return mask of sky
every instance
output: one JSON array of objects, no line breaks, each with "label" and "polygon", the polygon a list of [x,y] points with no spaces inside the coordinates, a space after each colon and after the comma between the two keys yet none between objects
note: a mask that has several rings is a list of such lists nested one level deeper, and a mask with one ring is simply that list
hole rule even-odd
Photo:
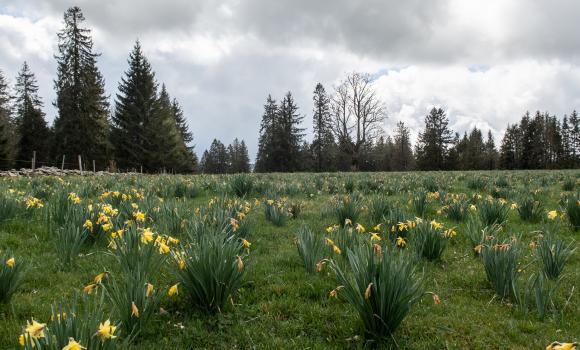
[{"label": "sky", "polygon": [[414,138],[423,126],[424,117],[434,105],[446,109],[453,130],[461,133],[476,126],[486,133],[489,129],[499,142],[508,123],[516,123],[526,111],[547,111],[560,117],[580,107],[580,0],[429,0],[316,0],[117,0],[76,0],[0,0],[0,68],[12,83],[25,59],[37,76],[47,118],[51,122],[56,114],[54,85],[57,33],[62,27],[62,15],[69,6],[80,5],[92,33],[96,51],[101,53],[98,65],[104,76],[112,108],[121,77],[127,69],[127,58],[137,38],[151,63],[159,83],[165,83],[169,93],[181,103],[194,135],[195,150],[200,155],[216,137],[228,145],[235,137],[246,140],[252,159],[257,151],[258,132],[264,103],[269,93],[279,101],[288,90],[295,96],[310,140],[312,129],[312,93],[317,82],[321,82],[330,93],[349,72],[370,73],[374,78],[374,87],[386,106],[388,116],[383,127],[388,136],[397,122],[403,121],[410,127]]}]

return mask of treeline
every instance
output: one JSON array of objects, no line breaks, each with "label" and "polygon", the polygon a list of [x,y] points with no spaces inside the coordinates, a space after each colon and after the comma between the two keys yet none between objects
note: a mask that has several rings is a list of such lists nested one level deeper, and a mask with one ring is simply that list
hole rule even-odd
[{"label": "treeline", "polygon": [[196,170],[197,160],[192,145],[193,138],[179,103],[171,97],[164,85],[159,86],[154,73],[138,42],[137,41],[128,59],[129,68],[121,79],[113,108],[109,106],[104,80],[97,66],[98,53],[94,52],[90,29],[82,26],[85,19],[79,7],[72,7],[64,13],[64,28],[58,33],[57,74],[54,85],[57,96],[54,104],[58,112],[53,124],[50,128],[46,121],[36,79],[26,61],[19,73],[12,94],[4,75],[0,71],[0,167],[4,169],[15,167],[29,167],[34,153],[37,165],[53,165],[77,168],[79,155],[85,168],[109,169],[132,170],[148,172],[167,172],[188,173]]},{"label": "treeline", "polygon": [[259,144],[255,168],[256,172],[333,171],[397,171],[420,170],[482,170],[505,169],[549,169],[578,168],[580,164],[580,122],[576,110],[561,120],[548,113],[536,112],[535,116],[526,113],[518,124],[509,125],[498,149],[490,130],[485,133],[477,127],[461,135],[451,130],[446,112],[441,108],[434,108],[426,115],[424,129],[419,133],[415,146],[411,145],[410,130],[402,121],[398,122],[392,135],[385,135],[381,127],[386,117],[385,107],[372,86],[372,76],[354,73],[349,75],[329,95],[322,84],[317,84],[313,93],[313,140],[309,144],[304,138],[303,119],[290,91],[278,104],[270,95],[266,100],[259,133]]},{"label": "treeline", "polygon": [[204,151],[200,165],[200,170],[205,173],[214,174],[239,173],[245,173],[250,172],[250,161],[246,144],[242,139],[241,143],[237,138],[226,149],[225,145],[220,141],[214,138],[209,150]]}]

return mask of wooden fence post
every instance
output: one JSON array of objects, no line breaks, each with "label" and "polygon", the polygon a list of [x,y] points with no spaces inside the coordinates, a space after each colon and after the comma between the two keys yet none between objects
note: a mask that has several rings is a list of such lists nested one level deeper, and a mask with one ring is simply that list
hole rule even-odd
[{"label": "wooden fence post", "polygon": [[81,176],[83,175],[82,161],[81,156],[82,155],[78,155],[78,160],[79,168]]}]

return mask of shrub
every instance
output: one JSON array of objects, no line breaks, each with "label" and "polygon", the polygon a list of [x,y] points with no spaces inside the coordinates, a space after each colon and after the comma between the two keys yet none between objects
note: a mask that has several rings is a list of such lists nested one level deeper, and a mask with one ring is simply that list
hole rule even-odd
[{"label": "shrub", "polygon": [[331,266],[335,272],[339,286],[330,295],[339,295],[355,308],[364,325],[366,332],[369,336],[381,339],[390,338],[407,315],[413,306],[419,299],[423,290],[422,281],[416,274],[410,260],[404,256],[386,249],[379,253],[374,251],[369,245],[361,245],[352,250],[346,252],[349,270],[341,268],[340,264],[332,261]]},{"label": "shrub", "polygon": [[541,238],[540,238],[537,244],[535,255],[546,277],[552,280],[554,280],[558,278],[562,272],[567,262],[576,249],[572,249],[573,243],[567,245],[562,241],[555,238],[552,234],[548,233]]},{"label": "shrub", "polygon": [[184,246],[182,252],[175,256],[180,263],[176,273],[183,291],[187,296],[191,303],[205,312],[210,314],[221,312],[226,304],[237,291],[241,285],[245,271],[243,245],[238,239],[221,234],[206,234],[200,236],[198,240]]},{"label": "shrub", "polygon": [[25,264],[18,258],[14,257],[10,251],[0,252],[0,304],[9,302],[12,296],[22,283],[22,281],[24,274]]},{"label": "shrub", "polygon": [[517,209],[520,217],[523,221],[532,222],[538,222],[542,217],[544,209],[541,203],[530,196],[523,198],[519,201]]},{"label": "shrub", "polygon": [[299,255],[303,263],[305,268],[308,273],[314,273],[316,270],[316,265],[323,259],[325,250],[325,244],[323,236],[316,234],[306,226],[302,226],[299,230],[296,236],[296,243]]},{"label": "shrub", "polygon": [[230,189],[237,197],[244,198],[251,193],[254,186],[254,182],[251,176],[247,174],[237,174],[239,175],[234,175],[230,181]]},{"label": "shrub", "polygon": [[481,253],[483,263],[487,278],[493,287],[497,295],[503,298],[508,297],[513,297],[517,295],[516,288],[516,282],[518,273],[517,266],[520,253],[518,245],[516,241],[512,240],[508,242],[504,241],[501,243],[496,237],[482,246]]},{"label": "shrub", "polygon": [[479,205],[477,211],[482,222],[486,226],[490,226],[495,224],[500,225],[504,225],[507,220],[509,213],[510,208],[504,201],[492,200],[483,200]]}]

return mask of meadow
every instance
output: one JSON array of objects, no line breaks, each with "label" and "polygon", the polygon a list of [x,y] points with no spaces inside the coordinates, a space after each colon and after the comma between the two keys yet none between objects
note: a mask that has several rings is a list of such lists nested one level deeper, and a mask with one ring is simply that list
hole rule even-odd
[{"label": "meadow", "polygon": [[580,171],[496,171],[474,172],[204,175],[182,176],[124,175],[96,177],[24,177],[0,179],[0,349],[120,349],[277,348],[528,349],[543,349],[553,341],[578,341],[580,336],[579,257],[577,238],[580,227]]}]

